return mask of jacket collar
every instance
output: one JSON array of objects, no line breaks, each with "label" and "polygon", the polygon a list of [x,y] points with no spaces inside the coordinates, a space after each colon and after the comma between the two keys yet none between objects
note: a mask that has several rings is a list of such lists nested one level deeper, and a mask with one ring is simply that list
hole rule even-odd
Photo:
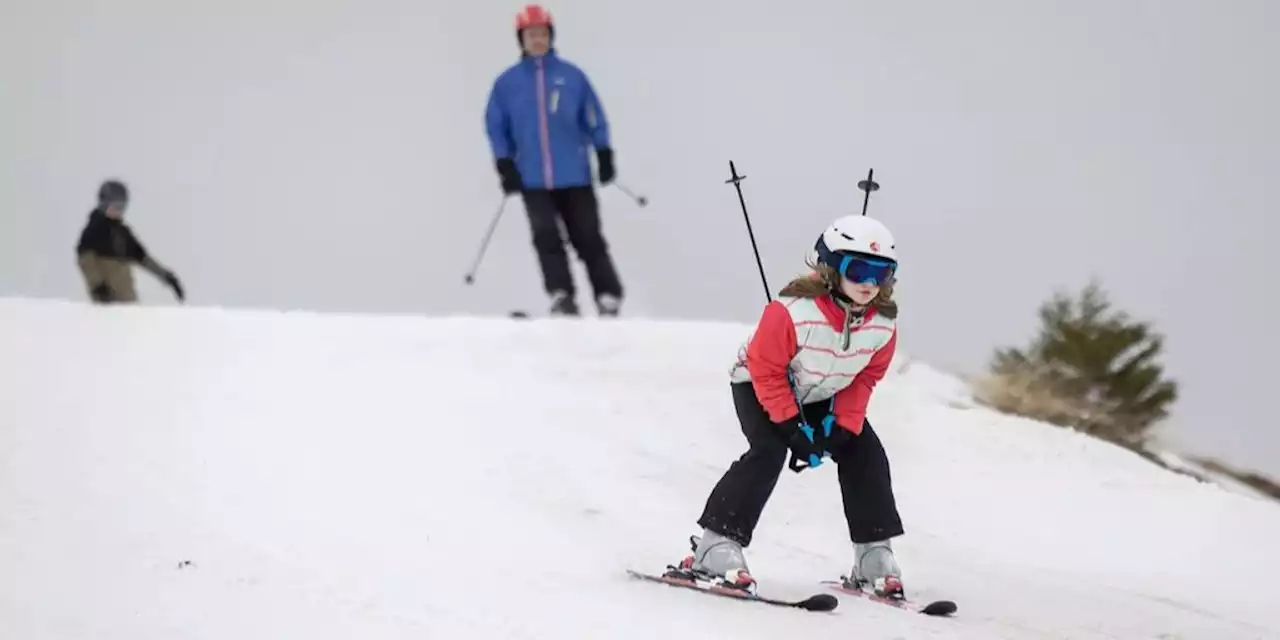
[{"label": "jacket collar", "polygon": [[520,63],[526,65],[536,65],[539,59],[545,60],[549,63],[554,63],[559,58],[555,49],[553,46],[545,55],[539,57],[535,57],[523,52],[521,54],[521,58]]},{"label": "jacket collar", "polygon": [[89,215],[89,221],[97,223],[115,224],[118,225],[123,224],[123,219],[114,219],[107,216],[105,210],[101,207],[97,207],[92,210]]},{"label": "jacket collar", "polygon": [[854,329],[854,324],[861,326],[871,319],[876,315],[875,307],[856,308],[846,296],[836,292],[831,292],[815,299],[816,304],[832,328],[842,335],[842,349],[848,349],[851,339],[851,334]]}]

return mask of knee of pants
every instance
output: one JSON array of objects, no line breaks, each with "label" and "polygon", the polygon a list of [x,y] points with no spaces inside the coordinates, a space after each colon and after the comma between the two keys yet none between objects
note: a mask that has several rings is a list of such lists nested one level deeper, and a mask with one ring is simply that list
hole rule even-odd
[{"label": "knee of pants", "polygon": [[538,253],[545,255],[561,255],[566,253],[563,244],[557,237],[535,236],[533,243]]},{"label": "knee of pants", "polygon": [[541,253],[564,253],[563,241],[561,237],[559,229],[553,224],[549,225],[535,225],[533,228],[533,243],[536,249]]},{"label": "knee of pants", "polygon": [[878,464],[887,464],[887,455],[882,442],[869,423],[864,421],[863,428],[860,434],[856,435],[850,434],[837,450],[831,452],[833,460],[839,463],[850,463],[859,465]]},{"label": "knee of pants", "polygon": [[590,257],[603,256],[607,251],[607,243],[601,235],[597,233],[582,233],[576,236],[570,236],[575,249],[579,254],[589,258]]}]

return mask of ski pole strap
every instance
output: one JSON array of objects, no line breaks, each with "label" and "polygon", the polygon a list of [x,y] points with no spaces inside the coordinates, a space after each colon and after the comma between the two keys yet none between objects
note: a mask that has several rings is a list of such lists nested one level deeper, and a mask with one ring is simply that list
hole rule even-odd
[{"label": "ski pole strap", "polygon": [[806,469],[820,466],[823,460],[816,454],[810,454],[808,461],[803,460],[794,452],[792,452],[789,464],[789,468],[793,471],[797,473],[801,472]]},{"label": "ski pole strap", "polygon": [[[808,423],[804,413],[804,407],[792,371],[788,370],[787,374],[788,380],[796,400],[799,413],[799,428],[811,444],[815,443],[814,428]],[[798,473],[809,468],[815,468],[821,465],[823,456],[811,453],[807,460],[802,458],[793,451],[788,466],[792,471]],[[829,438],[834,420],[833,415],[828,415],[823,421],[824,436]],[[834,407],[834,397],[831,405]]]}]

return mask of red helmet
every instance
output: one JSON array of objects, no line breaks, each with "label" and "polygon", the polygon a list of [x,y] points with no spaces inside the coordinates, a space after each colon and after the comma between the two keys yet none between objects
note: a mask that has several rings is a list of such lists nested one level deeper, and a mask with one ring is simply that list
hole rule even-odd
[{"label": "red helmet", "polygon": [[540,5],[534,4],[530,4],[525,6],[517,15],[515,21],[516,30],[519,31],[532,26],[540,26],[549,28],[553,28],[553,21],[550,13]]},{"label": "red helmet", "polygon": [[525,6],[516,16],[515,22],[517,41],[523,48],[522,33],[525,28],[541,26],[547,28],[552,38],[554,38],[555,33],[553,20],[549,12],[540,5],[531,4]]}]

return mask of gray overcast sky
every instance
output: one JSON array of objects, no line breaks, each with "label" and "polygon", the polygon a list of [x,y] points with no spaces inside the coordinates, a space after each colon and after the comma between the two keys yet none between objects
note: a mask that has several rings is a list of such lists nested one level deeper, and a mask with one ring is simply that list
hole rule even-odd
[{"label": "gray overcast sky", "polygon": [[[640,210],[616,189],[602,191],[605,227],[629,293],[628,315],[755,321],[764,298],[734,192],[724,183],[731,158],[748,177],[744,187],[772,289],[802,268],[803,254],[828,221],[861,206],[855,183],[873,165],[883,186],[870,208],[897,232],[902,257],[903,349],[946,368],[976,371],[996,345],[1024,343],[1035,329],[1035,307],[1057,287],[1078,287],[1096,274],[1122,308],[1156,321],[1169,338],[1167,364],[1185,389],[1170,430],[1178,442],[1280,476],[1280,444],[1270,402],[1280,350],[1268,320],[1278,260],[1263,248],[1277,238],[1271,184],[1280,167],[1280,40],[1276,40],[1280,4],[1271,0],[977,0],[969,2],[562,0],[546,4],[558,19],[559,51],[588,71],[613,122],[620,181],[652,200]],[[155,255],[183,276],[192,304],[430,313],[490,312],[545,305],[521,205],[513,200],[473,288],[461,280],[501,196],[483,132],[482,111],[492,79],[518,55],[511,19],[521,2],[401,0],[225,0],[175,3],[158,0],[8,0],[0,10],[0,294],[84,298],[71,251],[100,179],[120,175],[135,189],[130,220]],[[142,275],[141,293],[151,304],[171,304],[168,293]]]}]

